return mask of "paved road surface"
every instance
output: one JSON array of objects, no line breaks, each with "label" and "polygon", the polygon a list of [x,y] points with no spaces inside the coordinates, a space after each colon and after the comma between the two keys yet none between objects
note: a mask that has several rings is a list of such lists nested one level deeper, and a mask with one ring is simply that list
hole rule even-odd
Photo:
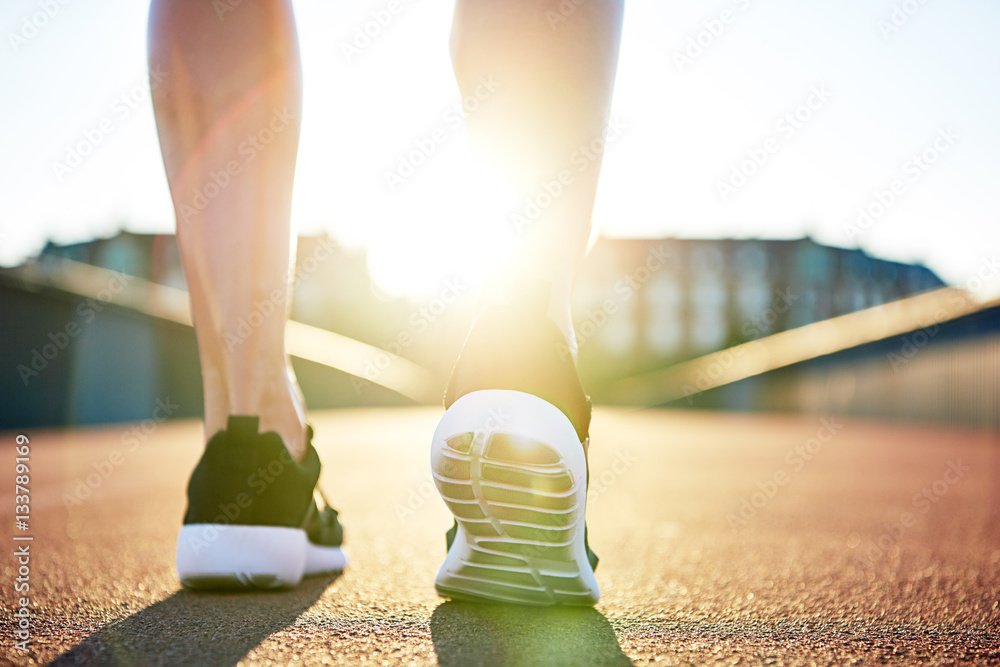
[{"label": "paved road surface", "polygon": [[[181,591],[171,563],[187,475],[200,453],[200,424],[190,422],[147,423],[148,434],[126,426],[31,432],[31,516],[27,533],[13,528],[14,434],[2,434],[0,485],[4,530],[2,656],[16,664],[54,661],[58,664],[396,664],[489,665],[574,664],[757,665],[1000,664],[1000,436],[942,428],[796,416],[598,410],[593,429],[590,526],[603,598],[597,609],[560,611],[444,603],[432,590],[450,516],[430,486],[426,451],[439,410],[418,408],[314,413],[328,496],[343,511],[353,565],[343,576],[311,579],[294,592],[259,594],[193,594]],[[13,648],[16,568],[13,535],[30,535],[31,654]]]}]

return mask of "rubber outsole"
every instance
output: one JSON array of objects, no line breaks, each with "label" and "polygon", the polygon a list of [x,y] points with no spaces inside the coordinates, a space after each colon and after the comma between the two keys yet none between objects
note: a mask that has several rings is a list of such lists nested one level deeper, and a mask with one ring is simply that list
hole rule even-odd
[{"label": "rubber outsole", "polygon": [[434,433],[431,455],[432,473],[437,489],[459,524],[457,534],[436,579],[436,589],[444,598],[535,605],[593,605],[599,600],[599,588],[588,559],[585,544],[586,456],[570,420],[556,407],[532,395],[508,390],[483,390],[460,397],[446,412]]},{"label": "rubber outsole", "polygon": [[199,590],[278,589],[297,586],[304,576],[342,571],[348,562],[342,547],[327,547],[311,544],[304,530],[296,528],[268,526],[246,526],[219,524],[189,524],[182,527],[178,536],[176,555],[177,570],[183,587]]}]

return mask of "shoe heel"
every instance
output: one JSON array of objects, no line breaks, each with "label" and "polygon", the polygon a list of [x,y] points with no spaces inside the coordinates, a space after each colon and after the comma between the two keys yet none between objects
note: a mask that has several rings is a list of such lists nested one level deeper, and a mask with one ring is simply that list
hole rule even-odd
[{"label": "shoe heel", "polygon": [[297,586],[303,577],[307,556],[307,537],[302,529],[272,526],[247,526],[220,524],[189,524],[182,527],[178,536],[176,551],[176,563],[181,582],[186,588],[206,590],[287,588]]},{"label": "shoe heel", "polygon": [[459,528],[436,580],[437,591],[445,597],[541,605],[593,605],[599,598],[599,589],[587,556],[584,535],[587,468],[585,452],[570,421],[559,409],[533,395],[509,390],[483,390],[460,397],[446,412],[435,431],[431,455],[432,473],[439,492],[456,519]]}]

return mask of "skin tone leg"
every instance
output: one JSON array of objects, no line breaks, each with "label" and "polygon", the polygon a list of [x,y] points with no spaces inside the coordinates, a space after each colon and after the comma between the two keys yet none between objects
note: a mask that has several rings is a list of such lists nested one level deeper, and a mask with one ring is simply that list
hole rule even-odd
[{"label": "skin tone leg", "polygon": [[[500,85],[466,121],[471,145],[496,170],[508,191],[508,201],[524,203],[525,197],[536,198],[546,183],[558,179],[560,172],[568,172],[572,180],[542,213],[519,232],[518,248],[506,273],[540,278],[552,282],[549,314],[566,336],[572,350],[577,349],[570,314],[570,299],[577,269],[587,247],[602,151],[577,152],[603,136],[608,122],[621,31],[623,0],[586,0],[576,5],[575,11],[562,18],[558,0],[457,0],[451,44],[454,70],[463,98],[474,96],[484,80],[494,79]],[[566,20],[554,23],[553,15]]]},{"label": "skin tone leg", "polygon": [[[290,222],[291,196],[301,117],[301,74],[297,39],[289,0],[258,0],[246,3],[220,17],[206,0],[153,0],[149,26],[149,63],[167,76],[151,93],[166,171],[177,218],[177,235],[188,286],[199,349],[205,396],[205,426],[207,438],[225,427],[228,415],[257,415],[262,432],[277,431],[297,460],[305,456],[305,406],[284,349],[284,328],[288,310],[290,260],[295,249]],[[241,321],[260,325],[241,328]]]},{"label": "skin tone leg", "polygon": [[[262,430],[276,430],[297,458],[304,454],[304,408],[284,351],[283,336],[288,291],[289,259],[292,252],[289,213],[299,126],[301,83],[296,39],[288,0],[251,3],[220,18],[210,4],[194,0],[154,0],[150,20],[150,65],[167,73],[167,80],[154,89],[154,108],[178,225],[178,238],[190,290],[205,387],[207,436],[223,428],[228,414],[260,415]],[[458,0],[452,46],[455,70],[463,96],[474,94],[482,76],[493,77],[502,83],[488,105],[469,119],[470,136],[481,153],[498,167],[517,194],[536,195],[544,181],[573,168],[572,157],[577,148],[601,136],[607,121],[621,24],[621,1],[593,0],[582,4],[565,22],[551,26],[546,11],[558,11],[556,2]],[[549,280],[553,286],[550,314],[573,344],[569,305],[574,273],[586,247],[600,158],[574,174],[573,184],[524,232],[516,272]],[[239,323],[255,311],[255,304],[270,301],[278,308],[247,336],[238,336]]]}]

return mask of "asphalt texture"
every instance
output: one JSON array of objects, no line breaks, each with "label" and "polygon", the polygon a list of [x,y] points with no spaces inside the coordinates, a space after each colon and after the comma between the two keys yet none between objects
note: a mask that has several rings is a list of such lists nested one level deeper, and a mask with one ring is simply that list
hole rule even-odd
[{"label": "asphalt texture", "polygon": [[[592,546],[602,559],[596,573],[604,596],[595,609],[536,609],[446,602],[434,592],[433,579],[443,558],[450,516],[431,485],[428,464],[429,439],[441,410],[417,408],[332,411],[312,414],[328,497],[342,512],[352,564],[342,575],[308,579],[293,592],[228,594],[192,593],[181,590],[173,565],[174,543],[183,511],[185,482],[201,451],[201,426],[191,421],[30,432],[30,511],[28,530],[15,529],[15,433],[0,434],[4,567],[0,653],[5,664],[208,665],[258,664],[636,665],[1000,665],[1000,435],[969,430],[810,416],[598,410],[593,422],[588,520]],[[15,647],[20,597],[28,596],[30,643]],[[15,592],[19,569],[14,550],[29,544],[28,592]]]}]

